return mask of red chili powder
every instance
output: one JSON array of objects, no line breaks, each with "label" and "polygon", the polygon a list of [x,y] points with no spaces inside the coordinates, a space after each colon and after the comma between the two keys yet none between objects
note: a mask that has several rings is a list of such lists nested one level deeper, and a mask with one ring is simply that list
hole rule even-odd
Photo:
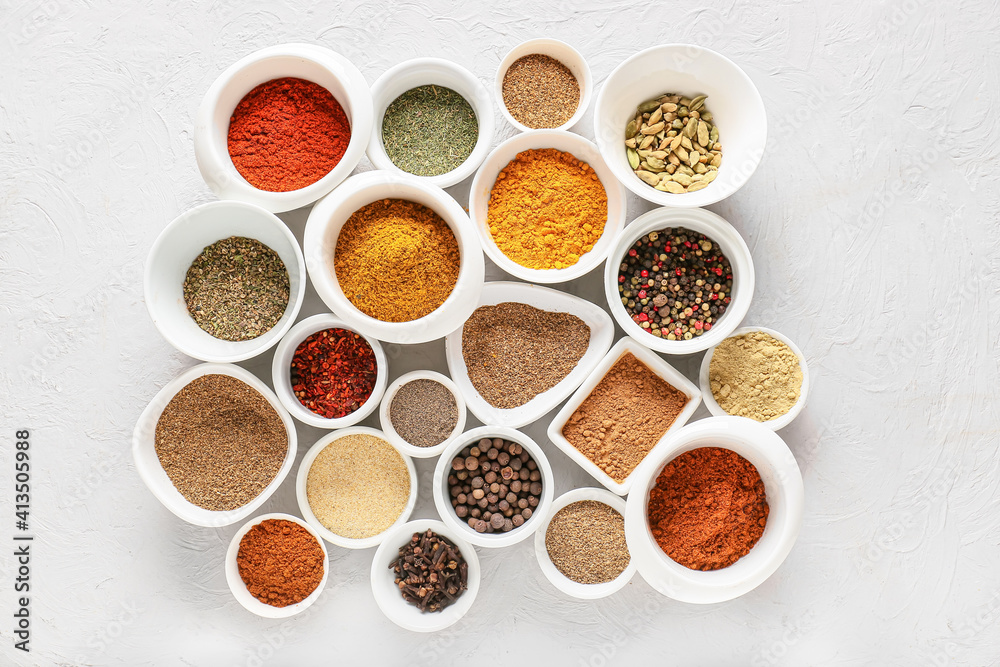
[{"label": "red chili powder", "polygon": [[668,463],[658,477],[649,497],[647,512],[652,533],[662,550],[673,560],[691,569],[704,571],[720,569],[729,566],[748,553],[761,537],[769,514],[764,485],[755,466],[731,450],[717,447],[703,447],[683,453]]},{"label": "red chili powder", "polygon": [[260,190],[279,192],[296,190],[314,183],[331,171],[343,157],[350,140],[350,124],[342,107],[328,90],[312,82],[297,78],[279,78],[260,84],[243,97],[232,114],[228,132],[228,149],[234,166],[249,183]]}]

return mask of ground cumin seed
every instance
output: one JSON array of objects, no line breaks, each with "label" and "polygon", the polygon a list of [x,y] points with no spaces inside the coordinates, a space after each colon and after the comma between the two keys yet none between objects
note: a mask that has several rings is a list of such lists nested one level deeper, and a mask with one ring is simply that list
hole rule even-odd
[{"label": "ground cumin seed", "polygon": [[399,452],[383,439],[367,434],[355,434],[341,437],[328,444],[313,461],[307,476],[306,493],[310,509],[322,525],[337,535],[348,538],[361,539],[374,536],[388,529],[401,515],[408,501],[410,490],[410,479],[407,466]]},{"label": "ground cumin seed", "polygon": [[550,56],[539,54],[529,54],[514,61],[505,73],[502,85],[503,102],[509,113],[519,122],[532,129],[555,128],[567,122],[577,110],[580,99],[580,87],[576,78],[564,64]]},{"label": "ground cumin seed", "polygon": [[492,406],[503,409],[515,408],[527,403],[539,394],[552,388],[570,373],[587,351],[590,339],[590,328],[584,321],[572,314],[539,310],[525,303],[507,302],[478,308],[463,326],[462,350],[471,383],[484,399]]},{"label": "ground cumin seed", "polygon": [[197,377],[173,397],[160,416],[155,429],[155,450],[165,472],[179,492],[190,502],[206,510],[221,511],[237,509],[257,497],[278,474],[287,452],[288,444],[287,432],[281,418],[265,397],[244,382],[230,376],[214,374]]},{"label": "ground cumin seed", "polygon": [[629,565],[630,557],[626,542],[623,517],[617,510],[599,501],[583,500],[566,505],[554,515],[545,533],[545,543],[548,554],[556,568],[565,576],[575,582],[585,584],[596,584],[610,582],[617,578]]},{"label": "ground cumin seed", "polygon": [[615,363],[590,394],[572,415],[562,430],[562,436],[619,484],[625,480],[670,427],[687,404],[688,396],[665,381],[630,353],[626,352]]}]

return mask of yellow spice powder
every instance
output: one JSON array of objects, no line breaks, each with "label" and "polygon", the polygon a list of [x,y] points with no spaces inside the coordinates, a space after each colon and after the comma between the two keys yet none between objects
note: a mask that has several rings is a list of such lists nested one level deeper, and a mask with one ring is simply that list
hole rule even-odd
[{"label": "yellow spice powder", "polygon": [[490,195],[487,222],[493,240],[504,255],[524,267],[536,269],[560,269],[575,265],[583,255],[591,250],[603,233],[607,217],[607,194],[599,178],[589,165],[576,159],[572,154],[552,149],[535,149],[520,152],[499,174]]},{"label": "yellow spice powder", "polygon": [[773,420],[787,413],[799,399],[803,380],[802,370],[798,358],[788,345],[764,332],[753,332],[727,338],[715,348],[709,366],[710,385],[713,396],[723,410],[732,415],[747,417],[762,422]]}]

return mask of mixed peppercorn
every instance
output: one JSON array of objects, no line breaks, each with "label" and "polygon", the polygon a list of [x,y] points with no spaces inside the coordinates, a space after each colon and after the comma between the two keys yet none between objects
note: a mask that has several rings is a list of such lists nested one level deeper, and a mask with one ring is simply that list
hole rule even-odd
[{"label": "mixed peppercorn", "polygon": [[731,265],[716,242],[704,235],[678,226],[650,233],[635,242],[620,263],[618,281],[622,302],[634,322],[651,334],[669,340],[689,340],[708,331],[726,311],[731,299],[733,273]]}]

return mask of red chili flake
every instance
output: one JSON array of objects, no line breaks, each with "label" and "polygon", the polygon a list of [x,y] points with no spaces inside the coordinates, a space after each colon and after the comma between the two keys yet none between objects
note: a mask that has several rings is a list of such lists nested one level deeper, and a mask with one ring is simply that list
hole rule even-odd
[{"label": "red chili flake", "polygon": [[296,348],[291,365],[291,381],[293,392],[301,404],[323,418],[341,418],[359,409],[372,394],[377,376],[377,362],[371,345],[361,336],[353,331],[337,328],[331,328],[310,335]]}]

